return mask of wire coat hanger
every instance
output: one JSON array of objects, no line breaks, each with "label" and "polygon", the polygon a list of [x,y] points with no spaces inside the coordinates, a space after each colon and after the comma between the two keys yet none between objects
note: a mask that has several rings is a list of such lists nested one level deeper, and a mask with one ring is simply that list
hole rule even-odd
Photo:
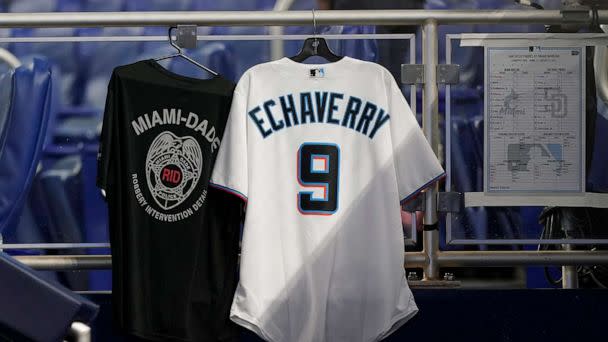
[{"label": "wire coat hanger", "polygon": [[297,62],[301,62],[312,56],[319,56],[324,58],[330,62],[335,62],[342,59],[344,57],[335,54],[329,48],[325,39],[317,37],[317,30],[315,12],[312,8],[313,28],[313,37],[306,39],[303,44],[302,48],[298,54],[294,56],[290,57],[290,59]]},{"label": "wire coat hanger", "polygon": [[171,26],[168,31],[168,37],[170,45],[174,47],[177,51],[177,53],[153,59],[156,61],[159,61],[167,59],[176,57],[180,57],[184,59],[215,76],[219,75],[218,73],[203,65],[199,63],[185,54],[183,53],[183,49],[178,46],[172,39],[172,31],[177,27]]}]

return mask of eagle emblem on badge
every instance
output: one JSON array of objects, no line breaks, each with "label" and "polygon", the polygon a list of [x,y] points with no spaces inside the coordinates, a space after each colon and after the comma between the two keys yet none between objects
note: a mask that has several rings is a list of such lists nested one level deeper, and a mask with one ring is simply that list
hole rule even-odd
[{"label": "eagle emblem on badge", "polygon": [[162,209],[167,210],[174,208],[184,202],[196,187],[202,171],[203,161],[201,149],[199,144],[192,136],[178,137],[170,131],[164,131],[157,136],[150,145],[147,155],[146,162],[146,175],[148,187],[151,194],[155,201]]}]

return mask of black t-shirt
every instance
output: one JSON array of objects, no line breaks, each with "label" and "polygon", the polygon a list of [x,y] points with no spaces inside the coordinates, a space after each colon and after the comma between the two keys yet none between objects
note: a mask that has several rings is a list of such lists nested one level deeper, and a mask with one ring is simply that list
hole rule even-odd
[{"label": "black t-shirt", "polygon": [[152,59],[115,68],[109,85],[98,159],[98,186],[106,191],[108,206],[113,269],[113,302],[115,322],[120,330],[148,339],[167,341],[197,341],[226,340],[235,337],[235,326],[228,320],[228,312],[236,284],[236,268],[241,204],[232,197],[208,188],[208,182],[222,138],[235,84],[220,77],[204,80],[177,75],[165,69]]}]

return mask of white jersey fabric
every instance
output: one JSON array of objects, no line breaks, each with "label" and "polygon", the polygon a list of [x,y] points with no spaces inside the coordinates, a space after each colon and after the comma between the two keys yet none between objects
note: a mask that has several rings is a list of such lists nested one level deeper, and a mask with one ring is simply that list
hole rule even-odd
[{"label": "white jersey fabric", "polygon": [[444,173],[399,88],[390,73],[380,65],[345,57],[337,62],[315,65],[297,63],[287,58],[254,66],[243,75],[236,88],[229,118],[211,180],[216,186],[235,193],[248,201],[245,221],[240,268],[240,278],[231,309],[231,319],[269,341],[307,342],[338,341],[374,341],[384,338],[411,318],[418,310],[405,278],[403,233],[400,216],[400,201],[408,198],[441,177]]}]

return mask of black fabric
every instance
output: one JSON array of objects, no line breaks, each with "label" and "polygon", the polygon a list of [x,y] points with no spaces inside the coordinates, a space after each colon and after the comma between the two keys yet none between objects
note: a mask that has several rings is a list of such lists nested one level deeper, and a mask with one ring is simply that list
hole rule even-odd
[{"label": "black fabric", "polygon": [[214,228],[204,230],[200,238],[200,247],[197,256],[197,266],[192,285],[192,289],[207,289],[203,291],[193,290],[190,302],[191,315],[189,317],[189,325],[193,341],[235,341],[238,335],[238,328],[229,318],[229,314],[238,279],[236,266],[238,261],[238,246],[240,238],[240,224],[244,212],[241,200],[232,194],[210,187],[209,192],[209,201],[206,208],[205,226]]},{"label": "black fabric", "polygon": [[98,159],[98,186],[106,191],[109,211],[110,240],[112,252],[114,320],[118,330],[143,338],[161,341],[209,341],[229,339],[236,334],[235,326],[228,320],[226,308],[231,300],[236,283],[235,273],[238,248],[239,215],[229,215],[241,205],[235,197],[226,197],[208,188],[208,182],[223,134],[235,84],[218,76],[207,81],[173,74],[151,59],[115,68],[109,85]]},{"label": "black fabric", "polygon": [[585,99],[586,111],[585,115],[586,129],[586,146],[585,144],[586,152],[586,175],[588,176],[591,168],[594,146],[596,121],[598,113],[597,108],[597,101],[595,77],[593,60],[595,48],[588,46],[586,49],[586,59],[585,63],[586,77],[586,95]]}]

